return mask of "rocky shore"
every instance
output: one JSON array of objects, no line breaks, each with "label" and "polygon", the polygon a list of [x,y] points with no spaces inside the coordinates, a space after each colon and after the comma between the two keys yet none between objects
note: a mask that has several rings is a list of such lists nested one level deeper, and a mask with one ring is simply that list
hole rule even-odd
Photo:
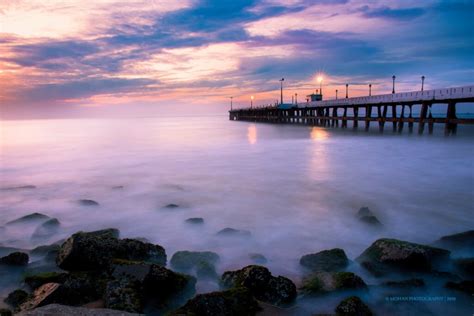
[{"label": "rocky shore", "polygon": [[[406,241],[387,238],[377,239],[355,258],[349,258],[343,249],[335,248],[303,255],[299,260],[304,276],[301,281],[274,274],[264,266],[268,259],[262,254],[250,254],[249,257],[257,263],[219,274],[217,268],[220,258],[219,254],[211,251],[177,251],[170,258],[164,246],[151,243],[142,239],[120,238],[119,230],[111,228],[90,232],[77,232],[65,240],[28,250],[11,248],[4,244],[0,248],[0,274],[22,276],[17,288],[4,297],[5,308],[0,309],[0,316],[17,315],[123,315],[142,314],[165,315],[298,315],[296,307],[310,298],[325,298],[336,293],[340,298],[337,304],[331,304],[332,315],[374,315],[375,306],[385,305],[386,314],[397,314],[394,306],[374,298],[369,294],[378,289],[382,289],[394,295],[410,294],[412,290],[425,287],[428,282],[439,284],[440,288],[454,296],[468,300],[474,294],[474,230],[441,237],[428,246]],[[17,225],[25,222],[37,224],[34,237],[53,236],[60,225],[60,221],[39,213],[34,213],[6,223],[5,225]],[[363,223],[376,227],[383,225],[368,208],[361,208],[355,217]],[[196,295],[196,283],[199,279],[219,284],[220,290]],[[245,240],[251,232],[227,228],[217,232],[218,236],[236,236]],[[203,219],[190,218],[187,222],[194,225],[203,223]],[[364,271],[370,275],[369,280],[353,271]],[[78,203],[96,206],[89,200],[82,200]],[[424,315],[422,310],[414,308],[417,314]]]}]

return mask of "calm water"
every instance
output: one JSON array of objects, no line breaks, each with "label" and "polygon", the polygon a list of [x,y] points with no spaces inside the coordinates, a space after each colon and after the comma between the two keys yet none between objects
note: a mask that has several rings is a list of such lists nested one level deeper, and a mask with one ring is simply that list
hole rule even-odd
[{"label": "calm water", "polygon": [[[250,264],[249,253],[260,252],[269,259],[267,266],[275,273],[287,276],[298,282],[301,276],[298,260],[304,254],[341,246],[352,260],[378,237],[391,237],[424,243],[429,243],[443,235],[474,228],[473,207],[474,203],[473,132],[460,128],[458,136],[447,138],[441,135],[378,134],[299,126],[282,126],[228,121],[225,116],[163,118],[38,120],[34,121],[1,121],[1,188],[35,184],[36,189],[0,191],[0,224],[32,212],[41,212],[59,219],[62,224],[62,232],[48,240],[33,242],[29,239],[33,231],[8,229],[0,233],[0,244],[26,248],[55,241],[76,231],[113,227],[120,228],[123,237],[144,237],[165,247],[169,258],[176,250],[213,250],[221,255],[220,272]],[[380,231],[373,231],[357,221],[354,215],[361,206],[369,206],[386,227]],[[249,230],[252,234],[250,238],[236,239],[216,237],[216,232],[226,227]],[[204,217],[205,225],[191,228],[184,220],[190,217]],[[92,199],[101,203],[98,208],[77,205],[78,199]],[[162,207],[170,203],[181,205],[179,209],[167,210]],[[202,291],[211,289],[213,285],[202,285]]]}]

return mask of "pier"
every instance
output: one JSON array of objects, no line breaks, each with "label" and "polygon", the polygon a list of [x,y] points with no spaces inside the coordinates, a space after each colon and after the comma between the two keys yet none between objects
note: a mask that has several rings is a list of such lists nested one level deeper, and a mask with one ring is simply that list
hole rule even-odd
[{"label": "pier", "polygon": [[[229,110],[229,119],[236,121],[246,121],[282,124],[298,124],[327,127],[339,127],[346,128],[351,127],[355,129],[359,128],[359,122],[367,131],[370,127],[371,123],[378,124],[379,130],[383,133],[386,123],[391,125],[393,131],[402,132],[406,124],[409,132],[413,132],[414,124],[417,124],[418,133],[422,135],[427,125],[429,134],[433,132],[434,124],[445,124],[445,134],[456,134],[457,126],[461,124],[474,124],[474,118],[459,118],[456,113],[456,105],[460,103],[474,103],[474,85],[469,86],[430,90],[358,97],[319,101],[309,101],[284,107],[280,105]],[[442,117],[433,117],[432,108],[436,105],[439,112],[439,106],[444,106],[446,115]]]}]

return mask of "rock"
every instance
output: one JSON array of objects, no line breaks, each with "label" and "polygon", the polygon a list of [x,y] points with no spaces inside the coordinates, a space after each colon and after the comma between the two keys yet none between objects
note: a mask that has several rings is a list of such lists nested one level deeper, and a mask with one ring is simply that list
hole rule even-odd
[{"label": "rock", "polygon": [[369,308],[358,296],[352,296],[345,299],[339,303],[335,310],[337,316],[372,316],[373,314]]},{"label": "rock", "polygon": [[200,261],[196,266],[196,275],[198,278],[207,279],[218,279],[219,277],[216,271],[214,264],[211,263],[206,261]]},{"label": "rock", "polygon": [[474,252],[474,230],[464,232],[460,233],[441,237],[435,244],[437,246],[446,248],[452,250],[457,250],[469,252],[472,255]]},{"label": "rock", "polygon": [[185,220],[186,223],[193,224],[204,224],[204,219],[199,217],[195,218],[189,218]]},{"label": "rock", "polygon": [[261,310],[257,301],[253,297],[251,292],[245,288],[240,287],[225,291],[200,294],[190,300],[182,307],[170,314],[175,316],[182,315],[194,315],[221,316],[254,315]]},{"label": "rock", "polygon": [[38,307],[57,302],[63,300],[63,294],[60,288],[61,285],[57,283],[48,283],[43,285],[34,291],[32,295],[27,301],[20,305],[20,310],[30,310]]},{"label": "rock", "polygon": [[25,190],[36,189],[36,186],[32,185],[21,185],[23,186],[8,187],[0,188],[0,190],[5,191]]},{"label": "rock", "polygon": [[301,265],[315,272],[318,271],[336,271],[344,269],[348,265],[349,261],[343,249],[337,248],[333,248],[335,249],[326,250],[313,254],[308,254],[301,257],[300,262]]},{"label": "rock", "polygon": [[139,292],[139,285],[135,282],[124,279],[115,280],[108,282],[106,288],[104,296],[104,303],[105,307],[113,309],[121,310],[129,312],[141,312],[143,309],[143,304],[142,298]]},{"label": "rock", "polygon": [[467,281],[455,282],[448,282],[445,284],[445,288],[451,289],[467,293],[467,294],[472,295],[474,292],[474,280],[465,280]]},{"label": "rock", "polygon": [[355,260],[364,267],[376,275],[383,275],[394,270],[415,271],[420,271],[429,272],[437,265],[445,261],[449,258],[450,252],[446,250],[409,242],[392,239],[378,239]]},{"label": "rock", "polygon": [[46,215],[39,213],[32,213],[11,221],[7,222],[6,225],[23,224],[28,223],[43,222],[49,219],[50,219],[50,217]]},{"label": "rock", "polygon": [[0,308],[0,316],[12,316],[12,311],[11,311],[8,309],[4,308]]},{"label": "rock", "polygon": [[50,261],[54,261],[58,253],[59,253],[60,245],[55,243],[55,244],[39,246],[31,250],[30,253],[31,256],[44,256],[46,260]]},{"label": "rock", "polygon": [[[108,279],[106,276],[101,273],[91,272],[73,272],[68,274],[61,286],[61,290],[64,295],[63,300],[58,300],[57,303],[69,305],[82,305],[86,303],[92,302],[102,298]],[[59,277],[57,281],[61,280]]]},{"label": "rock", "polygon": [[93,200],[89,199],[81,199],[77,201],[80,205],[85,206],[98,206],[101,205],[97,202]]},{"label": "rock", "polygon": [[367,290],[368,288],[366,284],[362,278],[351,272],[317,272],[303,281],[302,291],[306,294],[320,294],[328,292],[336,291],[351,290]]},{"label": "rock", "polygon": [[378,219],[368,207],[361,207],[357,213],[357,215],[358,219],[363,222],[374,226],[382,226],[381,222]]},{"label": "rock", "polygon": [[33,290],[47,283],[64,283],[68,276],[68,274],[67,273],[57,272],[44,272],[42,273],[35,274],[33,275],[29,275],[25,276],[24,281]]},{"label": "rock", "polygon": [[227,287],[244,287],[248,289],[256,299],[276,305],[282,305],[290,303],[296,298],[296,287],[292,281],[282,276],[274,277],[266,267],[255,265],[250,265],[240,270],[234,271],[228,271],[223,274],[221,280],[223,285]]},{"label": "rock", "polygon": [[24,311],[15,315],[20,316],[50,316],[57,315],[80,316],[138,316],[139,314],[130,313],[122,311],[110,309],[99,308],[95,308],[75,307],[57,304],[50,304],[45,306],[37,308],[33,310],[28,311]]},{"label": "rock", "polygon": [[108,229],[89,233],[81,232],[74,234],[61,245],[56,261],[60,268],[70,271],[99,270],[108,266],[113,258],[151,262],[162,265],[166,265],[166,254],[164,248],[160,246],[131,239],[125,239],[121,240],[117,238],[116,230],[112,230]]},{"label": "rock", "polygon": [[175,295],[184,293],[189,294],[194,293],[196,280],[190,276],[177,273],[156,264],[152,264],[149,272],[144,279],[143,284],[144,296],[155,301],[155,304],[162,305],[171,297]]},{"label": "rock", "polygon": [[196,251],[177,251],[172,257],[170,261],[171,266],[176,269],[183,271],[188,271],[196,267],[199,263],[204,262],[208,263],[213,264],[217,263],[219,259],[219,255],[217,253],[209,251],[204,251],[200,252]]},{"label": "rock", "polygon": [[181,296],[188,297],[194,293],[196,280],[192,277],[171,271],[161,266],[154,264],[121,260],[114,260],[111,270],[111,275],[117,282],[108,282],[106,292],[107,300],[106,306],[112,308],[120,308],[126,310],[134,310],[139,311],[145,303],[156,307],[161,308],[173,303],[176,298]]},{"label": "rock", "polygon": [[387,281],[382,283],[381,285],[384,286],[394,288],[407,288],[420,287],[424,287],[425,283],[423,279],[415,278],[411,278],[413,279],[409,279],[398,281]]},{"label": "rock", "polygon": [[164,206],[164,208],[171,209],[179,208],[180,206],[178,204],[170,203],[171,204],[166,204],[168,205]]},{"label": "rock", "polygon": [[242,237],[248,237],[251,235],[250,231],[246,230],[240,230],[228,227],[221,230],[217,233],[217,235],[222,236]]},{"label": "rock", "polygon": [[60,223],[58,219],[54,218],[48,220],[39,226],[34,232],[32,236],[32,239],[39,239],[48,238],[57,233],[59,229],[60,225]]},{"label": "rock", "polygon": [[116,186],[112,186],[111,188],[114,190],[120,190],[124,188],[124,186],[123,185],[120,185]]},{"label": "rock", "polygon": [[267,259],[264,255],[257,253],[251,253],[250,255],[249,253],[249,258],[253,261],[258,264],[263,264],[267,263],[268,260]]},{"label": "rock", "polygon": [[13,266],[25,266],[29,263],[29,258],[28,254],[21,252],[14,252],[4,257],[0,258],[0,264],[8,265]]},{"label": "rock", "polygon": [[374,216],[374,215],[371,210],[367,207],[361,207],[357,213],[357,217],[360,217],[358,218],[365,216]]},{"label": "rock", "polygon": [[365,223],[376,226],[382,226],[382,224],[378,219],[377,217],[373,216],[363,216],[359,218],[359,220]]},{"label": "rock", "polygon": [[28,293],[20,289],[18,289],[8,294],[8,295],[4,300],[4,302],[16,309],[18,307],[26,301],[28,297]]},{"label": "rock", "polygon": [[459,258],[453,260],[453,263],[457,270],[467,277],[474,278],[474,258]]},{"label": "rock", "polygon": [[0,246],[0,257],[8,255],[14,252],[27,252],[28,250],[12,247],[10,247]]}]

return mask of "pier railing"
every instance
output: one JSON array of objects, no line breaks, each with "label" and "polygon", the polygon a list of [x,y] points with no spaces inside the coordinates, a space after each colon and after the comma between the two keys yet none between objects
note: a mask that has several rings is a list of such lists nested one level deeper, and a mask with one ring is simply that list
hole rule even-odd
[{"label": "pier railing", "polygon": [[[409,131],[413,130],[414,123],[418,123],[418,132],[423,133],[425,124],[428,124],[429,132],[432,133],[434,123],[445,124],[445,134],[456,134],[458,124],[474,124],[474,118],[458,118],[456,114],[456,103],[474,103],[474,85],[462,87],[390,94],[310,102],[294,105],[290,108],[280,108],[276,106],[270,106],[259,108],[250,108],[233,110],[229,111],[229,120],[235,120],[287,124],[301,124],[323,126],[339,126],[340,121],[343,128],[347,127],[350,120],[353,127],[357,129],[359,120],[365,122],[365,127],[368,131],[371,122],[377,121],[382,132],[386,122],[391,122],[395,131],[402,131],[405,123],[408,124]],[[431,110],[432,104],[447,104],[446,117],[433,117]],[[419,107],[419,116],[415,117],[413,107]]]}]

